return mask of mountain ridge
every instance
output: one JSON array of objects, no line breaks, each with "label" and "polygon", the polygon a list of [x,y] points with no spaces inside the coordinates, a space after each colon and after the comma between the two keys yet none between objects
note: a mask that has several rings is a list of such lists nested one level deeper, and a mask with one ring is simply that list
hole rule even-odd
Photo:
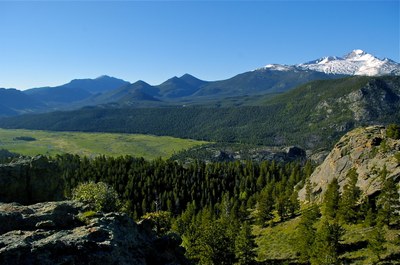
[{"label": "mountain ridge", "polygon": [[[296,65],[269,64],[262,68],[238,74],[228,79],[215,81],[205,81],[186,73],[179,77],[173,77],[158,85],[152,85],[140,80],[134,83],[130,83],[124,80],[105,75],[92,79],[75,79],[66,84],[54,87],[45,87],[29,89],[21,92],[31,99],[26,101],[36,102],[38,106],[31,107],[25,106],[15,107],[10,103],[16,101],[5,102],[0,109],[0,116],[11,116],[29,112],[46,112],[58,110],[71,110],[89,106],[108,105],[115,107],[129,106],[135,108],[202,105],[215,106],[229,106],[258,105],[258,99],[267,95],[270,96],[291,90],[298,86],[314,80],[338,79],[345,76],[358,75],[379,75],[383,74],[400,75],[400,64],[388,59],[381,60],[376,57],[361,50],[354,50],[343,57],[329,56],[305,63]],[[2,93],[11,96],[15,93],[10,90],[6,90]]]},{"label": "mountain ridge", "polygon": [[307,70],[311,70],[321,72],[328,74],[353,75],[379,76],[384,75],[400,75],[400,64],[387,58],[380,59],[360,49],[356,49],[351,52],[341,57],[335,56],[328,56],[324,57],[304,63],[293,65],[269,64],[263,67],[265,69],[269,69],[279,71],[286,71],[298,69]]},{"label": "mountain ridge", "polygon": [[260,98],[258,106],[225,107],[195,106],[174,106],[166,107],[138,108],[111,106],[104,106],[77,110],[66,112],[54,112],[45,114],[31,115],[0,119],[0,128],[17,128],[51,130],[140,133],[159,135],[167,135],[182,138],[187,138],[220,142],[237,142],[262,145],[279,146],[286,146],[295,145],[308,150],[331,147],[344,133],[358,126],[393,123],[400,120],[400,76],[371,77],[358,76],[339,79],[312,81],[283,94],[273,97]]}]

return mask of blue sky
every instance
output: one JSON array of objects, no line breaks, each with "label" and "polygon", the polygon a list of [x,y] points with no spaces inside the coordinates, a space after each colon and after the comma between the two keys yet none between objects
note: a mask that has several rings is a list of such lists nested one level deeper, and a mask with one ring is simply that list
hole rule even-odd
[{"label": "blue sky", "polygon": [[0,1],[0,87],[24,89],[33,87],[60,85],[76,78],[93,78],[106,74],[134,82],[140,79],[154,85],[158,84],[173,76],[179,76],[188,73],[205,80],[219,80],[272,63],[297,64],[329,55],[341,56],[355,49],[362,49],[380,58],[387,57],[400,62],[400,21],[400,1],[381,1]]}]

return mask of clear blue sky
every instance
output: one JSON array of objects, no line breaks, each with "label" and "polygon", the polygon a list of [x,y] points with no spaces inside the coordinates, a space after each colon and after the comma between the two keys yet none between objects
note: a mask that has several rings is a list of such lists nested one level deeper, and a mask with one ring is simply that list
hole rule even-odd
[{"label": "clear blue sky", "polygon": [[341,56],[355,49],[362,49],[380,58],[387,57],[400,62],[399,26],[400,5],[398,0],[392,1],[373,1],[116,1],[0,1],[0,87],[24,89],[33,87],[60,85],[76,78],[93,78],[106,74],[134,82],[140,79],[154,85],[158,84],[173,76],[178,76],[188,73],[205,80],[219,80],[272,63],[297,64],[329,55]]}]

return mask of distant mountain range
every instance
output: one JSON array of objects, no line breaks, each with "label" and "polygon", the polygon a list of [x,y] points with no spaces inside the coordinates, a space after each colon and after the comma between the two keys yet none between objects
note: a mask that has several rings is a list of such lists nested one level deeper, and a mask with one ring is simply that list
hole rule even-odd
[{"label": "distant mountain range", "polygon": [[0,116],[11,116],[20,114],[78,109],[87,106],[93,106],[132,107],[137,108],[199,105],[218,106],[228,106],[257,105],[260,96],[271,95],[285,92],[305,83],[315,80],[337,79],[345,76],[356,75],[378,76],[383,75],[400,75],[400,64],[388,59],[379,59],[361,50],[355,50],[342,57],[325,57],[306,63],[295,65],[287,65],[271,64],[255,70],[239,74],[229,79],[217,81],[203,81],[189,74],[178,77],[172,77],[159,85],[153,86],[140,80],[132,84],[123,80],[108,76],[102,76],[95,79],[76,79],[66,84],[55,87],[48,87],[34,88],[23,91],[12,89],[0,89]]},{"label": "distant mountain range", "polygon": [[328,74],[351,75],[377,76],[386,75],[400,75],[400,64],[392,60],[386,58],[384,59],[380,59],[362,50],[357,49],[342,57],[330,56],[325,57],[305,63],[296,65],[289,65],[269,64],[263,68],[266,69],[281,71],[293,71],[294,69],[311,70],[321,72]]},{"label": "distant mountain range", "polygon": [[159,135],[165,135],[218,142],[230,142],[279,146],[295,145],[314,151],[320,148],[329,148],[341,136],[348,131],[360,126],[395,123],[400,120],[400,76],[369,77],[365,76],[354,76],[331,80],[318,80],[307,83],[274,97],[260,96],[257,106],[222,107],[200,107],[180,106],[157,108],[139,108],[107,106],[84,108],[72,111],[61,111],[41,114],[23,115],[0,119],[0,128],[19,128],[64,131],[82,131],[139,133]]}]

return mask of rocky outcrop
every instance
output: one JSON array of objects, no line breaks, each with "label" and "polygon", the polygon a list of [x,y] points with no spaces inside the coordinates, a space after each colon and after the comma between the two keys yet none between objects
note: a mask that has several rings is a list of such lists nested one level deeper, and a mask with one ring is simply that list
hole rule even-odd
[{"label": "rocky outcrop", "polygon": [[[317,167],[311,176],[310,180],[315,197],[321,199],[329,183],[336,177],[342,189],[347,181],[346,177],[350,169],[354,168],[358,175],[358,180],[357,184],[365,195],[371,195],[380,190],[381,184],[381,180],[380,176],[383,168],[386,167],[388,173],[387,177],[400,180],[400,164],[395,155],[400,152],[400,140],[396,140],[386,137],[386,131],[384,126],[371,126],[366,128],[358,128],[344,135],[329,154],[321,165]],[[305,200],[305,187],[299,193],[300,200]]]},{"label": "rocky outcrop", "polygon": [[139,265],[152,264],[186,264],[187,262],[179,245],[180,243],[177,237],[170,236],[161,238],[156,237],[152,232],[142,228],[126,215],[121,213],[100,213],[88,212],[85,206],[79,203],[70,201],[52,202],[40,203],[28,206],[24,206],[14,203],[0,203],[0,264],[44,264],[94,264],[98,265],[107,264],[135,264]]},{"label": "rocky outcrop", "polygon": [[7,164],[0,164],[0,201],[5,202],[17,202],[25,204],[47,201],[61,200],[63,192],[63,182],[60,176],[60,171],[56,163],[49,161],[46,157],[40,156],[30,158],[22,158]]},{"label": "rocky outcrop", "polygon": [[237,145],[233,144],[227,145],[220,143],[215,144],[209,144],[196,147],[174,154],[171,159],[182,161],[189,163],[195,160],[199,160],[207,162],[224,162],[243,161],[241,162],[251,161],[259,163],[265,160],[285,163],[287,162],[298,161],[302,162],[306,161],[307,157],[306,151],[296,146],[291,146],[283,148],[279,147],[269,147],[265,146],[259,147],[254,146],[250,147],[242,144]]}]

